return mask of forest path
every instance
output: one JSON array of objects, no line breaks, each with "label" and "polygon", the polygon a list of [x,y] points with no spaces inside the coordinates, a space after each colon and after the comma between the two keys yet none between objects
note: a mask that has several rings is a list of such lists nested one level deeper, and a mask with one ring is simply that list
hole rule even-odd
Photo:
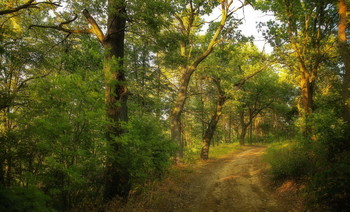
[{"label": "forest path", "polygon": [[[292,209],[295,206],[293,201],[289,198],[284,200],[269,187],[268,177],[266,175],[267,166],[262,160],[262,156],[267,148],[263,146],[245,146],[240,150],[236,150],[231,153],[220,158],[207,161],[175,180],[174,179],[166,180],[155,191],[148,193],[149,201],[141,207],[143,211],[173,211],[214,212],[222,212],[226,211],[239,212],[262,212],[297,211]],[[130,208],[128,211],[137,211]]]},{"label": "forest path", "polygon": [[210,162],[200,170],[198,177],[194,178],[188,190],[188,195],[193,198],[186,198],[192,201],[185,203],[183,208],[187,211],[246,211],[288,211],[283,204],[279,204],[278,200],[274,198],[267,186],[262,182],[260,174],[266,169],[266,165],[262,161],[262,156],[267,148],[259,146],[251,146],[244,150],[239,152],[234,152],[222,158]]}]

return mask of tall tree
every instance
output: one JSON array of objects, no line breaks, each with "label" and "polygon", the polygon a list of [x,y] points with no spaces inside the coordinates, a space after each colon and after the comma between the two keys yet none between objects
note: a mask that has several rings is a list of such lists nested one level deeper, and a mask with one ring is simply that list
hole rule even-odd
[{"label": "tall tree", "polygon": [[31,27],[47,28],[61,31],[67,33],[67,36],[74,34],[94,34],[104,49],[104,56],[103,67],[105,87],[105,94],[106,114],[109,122],[106,131],[106,137],[108,142],[111,147],[106,166],[105,181],[106,179],[104,195],[105,200],[109,200],[116,196],[121,196],[126,197],[131,187],[129,178],[130,178],[129,172],[126,166],[120,164],[116,158],[121,147],[116,138],[120,137],[124,132],[122,124],[128,121],[128,113],[127,104],[128,94],[124,63],[124,52],[126,28],[127,20],[129,17],[127,13],[128,7],[133,4],[124,0],[107,0],[107,14],[106,33],[104,33],[98,23],[90,14],[87,9],[83,9],[83,14],[90,25],[90,28],[71,29],[67,26],[78,18],[76,15],[72,20],[64,21],[57,25],[32,25]]},{"label": "tall tree", "polygon": [[247,38],[243,38],[239,41],[231,41],[221,45],[208,59],[203,65],[199,73],[213,81],[216,90],[217,90],[215,106],[211,113],[212,114],[210,119],[206,125],[204,133],[202,137],[202,141],[201,158],[205,160],[208,159],[210,145],[215,132],[217,128],[217,125],[223,112],[225,101],[231,101],[243,86],[257,75],[268,67],[268,61],[266,55],[260,53],[256,47],[251,44]]},{"label": "tall tree", "polygon": [[200,28],[203,24],[200,19],[203,14],[208,13],[204,10],[212,11],[216,4],[206,1],[198,1],[188,0],[181,8],[182,10],[174,15],[176,22],[175,26],[178,30],[182,38],[182,39],[179,45],[181,58],[181,62],[179,70],[180,76],[178,80],[178,88],[172,108],[170,112],[170,118],[171,137],[179,146],[179,150],[177,154],[177,158],[183,158],[183,145],[181,137],[181,117],[187,97],[188,86],[192,75],[196,70],[200,63],[208,57],[216,45],[221,42],[220,35],[224,28],[226,23],[235,11],[244,6],[243,5],[233,10],[231,8],[234,0],[220,0],[221,18],[220,22],[213,25],[215,30],[211,37],[206,44],[202,44],[200,50],[196,49],[198,42],[196,42],[196,37]]},{"label": "tall tree", "polygon": [[[266,5],[262,7],[263,9],[273,11],[276,18],[280,23],[274,22],[269,22],[269,40],[279,54],[279,56],[285,64],[298,74],[299,80],[299,84],[301,91],[301,97],[298,106],[300,116],[303,123],[302,131],[305,136],[310,136],[311,129],[308,125],[308,119],[314,108],[314,93],[317,76],[321,66],[327,57],[328,52],[332,47],[330,39],[335,27],[334,20],[335,15],[331,0],[311,1],[307,1],[295,0],[291,1],[283,0],[276,0],[274,1],[261,1]],[[285,58],[282,54],[287,55],[292,58]]]},{"label": "tall tree", "polygon": [[339,0],[338,3],[338,12],[339,16],[338,31],[338,44],[339,52],[343,61],[345,67],[344,71],[343,84],[343,100],[345,105],[344,110],[344,118],[348,123],[349,125],[350,121],[350,49],[349,47],[347,35],[348,19],[347,13],[348,9],[348,4],[346,0]]}]

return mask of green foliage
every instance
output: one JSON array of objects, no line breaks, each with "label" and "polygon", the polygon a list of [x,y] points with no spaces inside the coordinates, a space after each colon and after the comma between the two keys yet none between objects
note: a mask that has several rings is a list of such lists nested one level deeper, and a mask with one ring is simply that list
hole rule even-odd
[{"label": "green foliage", "polygon": [[300,180],[308,176],[312,170],[313,164],[310,156],[307,152],[305,148],[299,144],[292,142],[294,143],[280,143],[272,145],[267,151],[266,155],[264,157],[267,162],[272,166],[270,170],[274,180],[278,180],[295,179]]},{"label": "green foliage", "polygon": [[48,205],[50,198],[43,193],[39,190],[35,188],[23,188],[13,187],[15,188],[1,189],[0,192],[0,211],[13,212],[20,212],[24,211],[29,212],[51,212],[56,211],[51,208]]},{"label": "green foliage", "polygon": [[304,190],[311,208],[315,210],[330,211],[349,211],[349,206],[348,202],[349,196],[350,162],[348,148],[346,137],[346,124],[341,117],[341,110],[339,110],[339,97],[333,93],[325,92],[319,93],[316,98],[317,108],[308,118],[308,123],[312,131],[312,136],[308,139],[301,137],[299,143],[283,143],[270,147],[266,156],[266,160],[271,164],[271,172],[274,179],[282,180],[290,179],[297,180],[302,179],[306,186]]},{"label": "green foliage", "polygon": [[310,184],[307,188],[307,191],[310,195],[310,201],[312,205],[317,205],[313,207],[324,208],[330,211],[339,211],[344,212],[350,210],[350,204],[348,200],[350,199],[350,152],[345,152],[341,154],[338,154],[336,158],[331,162],[325,162],[319,165],[317,172],[313,175],[311,179]]},{"label": "green foliage", "polygon": [[333,154],[340,152],[345,146],[344,139],[346,124],[333,110],[322,110],[316,112],[312,114],[311,123],[313,127],[315,139],[322,144],[328,149],[328,153]]},{"label": "green foliage", "polygon": [[120,150],[114,158],[119,165],[127,169],[131,177],[130,182],[134,187],[142,184],[151,179],[161,178],[166,171],[170,164],[170,158],[176,150],[174,144],[163,132],[161,124],[154,118],[150,116],[145,116],[143,117],[132,118],[125,127],[126,132],[120,138],[116,138],[116,142],[120,145]]}]

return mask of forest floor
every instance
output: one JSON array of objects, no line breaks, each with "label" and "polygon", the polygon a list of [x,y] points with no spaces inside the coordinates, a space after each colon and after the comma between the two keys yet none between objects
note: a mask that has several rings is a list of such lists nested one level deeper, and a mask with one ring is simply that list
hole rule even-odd
[{"label": "forest floor", "polygon": [[186,211],[203,212],[240,211],[244,212],[257,211],[261,212],[296,211],[302,211],[302,199],[296,195],[296,185],[292,182],[286,182],[277,187],[270,182],[267,170],[268,166],[262,160],[262,156],[267,148],[263,146],[246,146],[229,154],[218,158],[206,161],[190,167],[180,167],[178,172],[167,178],[151,186],[140,194],[132,194],[127,204],[121,207],[120,204],[111,205],[112,211]]}]

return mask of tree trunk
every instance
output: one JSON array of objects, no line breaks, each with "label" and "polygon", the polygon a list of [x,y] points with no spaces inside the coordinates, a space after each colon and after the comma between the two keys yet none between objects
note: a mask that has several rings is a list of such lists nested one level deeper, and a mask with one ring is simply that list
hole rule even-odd
[{"label": "tree trunk", "polygon": [[245,143],[245,138],[247,130],[247,126],[245,124],[243,127],[242,125],[242,129],[239,137],[240,141],[239,139],[240,145],[244,145]]},{"label": "tree trunk", "polygon": [[313,106],[313,86],[314,82],[310,80],[310,76],[306,71],[302,71],[301,74],[301,79],[300,83],[301,91],[301,100],[298,107],[299,109],[299,114],[302,119],[302,132],[305,137],[310,137],[311,133],[311,127],[310,127],[308,122],[309,116],[312,112]]},{"label": "tree trunk", "polygon": [[216,129],[216,127],[222,113],[222,109],[224,104],[226,100],[226,98],[224,95],[220,95],[218,99],[216,109],[214,114],[212,117],[207,129],[206,130],[203,139],[202,144],[201,155],[201,159],[203,160],[207,160],[209,155],[209,150],[210,144]]},{"label": "tree trunk", "polygon": [[230,113],[227,118],[228,118],[227,122],[226,123],[226,143],[231,143],[232,141],[232,118]]},{"label": "tree trunk", "polygon": [[175,141],[178,146],[179,150],[177,151],[176,158],[177,161],[183,158],[183,147],[181,128],[181,117],[184,107],[187,96],[187,92],[189,83],[191,76],[195,70],[194,66],[189,68],[185,69],[185,70],[180,80],[180,85],[179,90],[175,99],[175,102],[173,107],[170,113],[170,117],[171,137],[173,141]]},{"label": "tree trunk", "polygon": [[348,24],[347,17],[347,9],[346,0],[339,0],[338,5],[339,20],[338,29],[338,44],[339,52],[341,56],[345,66],[345,68],[343,80],[343,90],[342,95],[343,93],[344,109],[344,114],[343,116],[345,121],[347,121],[349,125],[350,123],[350,51],[349,47],[347,43],[346,30]]},{"label": "tree trunk", "polygon": [[[1,158],[0,159],[0,189],[4,187],[5,187],[5,171],[4,168],[5,170],[4,162],[5,164],[5,159]],[[4,154],[4,151],[0,152],[3,154]],[[4,157],[4,155],[1,155],[1,157]]]},{"label": "tree trunk", "polygon": [[249,144],[253,144],[253,139],[252,135],[253,131],[253,126],[252,121],[249,127]]},{"label": "tree trunk", "polygon": [[310,77],[308,73],[302,72],[301,77],[301,84],[300,82],[302,96],[301,103],[300,112],[302,115],[306,115],[311,113],[312,112],[313,100],[313,95],[312,82],[310,82]]},{"label": "tree trunk", "polygon": [[244,145],[245,143],[245,138],[248,125],[246,123],[245,125],[244,116],[244,112],[240,112],[240,121],[241,131],[239,135],[239,139],[240,145]]},{"label": "tree trunk", "polygon": [[[226,22],[232,2],[221,1],[221,20],[219,25],[217,26],[216,30],[207,47],[198,57],[191,62],[187,63],[183,68],[184,72],[180,80],[180,85],[179,90],[175,99],[175,102],[172,109],[170,113],[170,117],[171,136],[174,141],[178,144],[179,150],[176,156],[179,161],[183,156],[183,145],[181,141],[181,117],[186,99],[188,86],[191,76],[201,62],[207,58],[209,54],[214,50],[214,46],[218,44],[218,40]],[[193,25],[189,22],[189,19],[184,18],[184,21],[180,17],[176,15],[181,22],[185,21],[189,23],[188,28],[184,28],[180,26],[182,32],[185,37],[191,34],[191,30],[193,30]],[[192,53],[186,52],[186,45],[189,44],[182,43],[180,47],[181,51],[181,55],[185,57],[188,61]],[[199,14],[192,9],[189,12],[187,18],[193,18]]]},{"label": "tree trunk", "polygon": [[252,138],[252,132],[253,122],[252,124],[253,116],[252,118],[253,115],[251,109],[249,109],[249,124],[250,122],[249,127],[249,144],[252,144],[253,143]]},{"label": "tree trunk", "polygon": [[116,196],[126,197],[130,189],[129,174],[127,167],[118,163],[116,156],[119,152],[121,147],[119,143],[114,140],[123,134],[123,130],[121,124],[128,121],[127,108],[127,96],[126,81],[124,73],[124,43],[126,19],[125,1],[116,1],[110,0],[108,3],[109,12],[108,17],[108,30],[102,45],[105,47],[104,69],[105,85],[105,99],[108,121],[110,122],[107,128],[107,139],[112,148],[106,165],[106,169],[104,199],[109,200]]}]

